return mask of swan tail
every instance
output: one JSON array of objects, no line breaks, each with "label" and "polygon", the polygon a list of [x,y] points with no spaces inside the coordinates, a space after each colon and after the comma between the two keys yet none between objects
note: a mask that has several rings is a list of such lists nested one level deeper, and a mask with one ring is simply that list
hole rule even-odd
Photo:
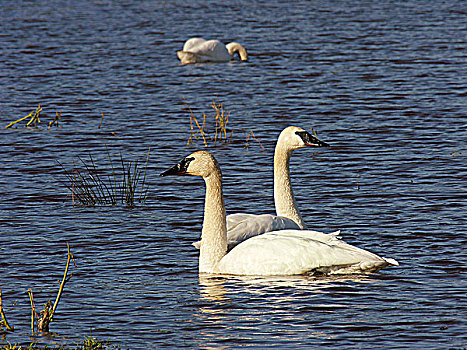
[{"label": "swan tail", "polygon": [[390,265],[395,266],[399,266],[398,260],[397,262],[395,259],[389,258],[384,258],[383,256],[382,260],[383,259]]},{"label": "swan tail", "polygon": [[375,273],[386,267],[391,266],[397,266],[399,265],[397,261],[393,259],[389,258],[383,258],[380,260],[375,260],[363,261],[359,263],[345,266],[336,266],[322,267],[313,271],[315,272],[333,275],[336,274],[362,274]]},{"label": "swan tail", "polygon": [[177,56],[180,60],[182,65],[184,64],[199,63],[200,61],[197,56],[193,53],[185,51],[177,51]]}]

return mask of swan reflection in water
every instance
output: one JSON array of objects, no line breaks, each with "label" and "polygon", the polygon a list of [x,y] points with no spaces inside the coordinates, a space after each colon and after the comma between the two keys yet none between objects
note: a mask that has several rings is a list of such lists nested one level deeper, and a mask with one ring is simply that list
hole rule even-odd
[{"label": "swan reflection in water", "polygon": [[262,296],[267,292],[271,293],[278,292],[289,292],[290,297],[285,295],[281,296],[271,294],[268,298],[273,297],[285,300],[296,300],[296,296],[297,292],[307,292],[307,296],[312,292],[319,294],[326,293],[328,288],[342,287],[342,283],[373,283],[378,282],[377,275],[360,274],[350,275],[326,275],[322,276],[308,275],[278,276],[245,276],[223,275],[214,275],[207,273],[199,273],[200,294],[201,298],[206,301],[216,302],[229,301],[228,294],[232,294],[247,293],[255,295]]},{"label": "swan reflection in water", "polygon": [[[200,297],[198,311],[195,315],[201,326],[197,338],[203,348],[218,347],[220,341],[224,341],[228,344],[238,343],[245,344],[254,344],[257,334],[270,334],[272,345],[281,338],[293,342],[303,342],[311,339],[326,340],[334,340],[340,334],[326,331],[326,321],[321,321],[331,313],[335,313],[337,317],[350,326],[361,321],[353,316],[347,317],[347,311],[358,308],[357,301],[354,306],[349,293],[366,293],[368,284],[375,284],[379,282],[378,275],[313,276],[309,275],[295,276],[242,276],[201,274],[199,278]],[[295,330],[290,333],[290,326]],[[341,298],[344,293],[346,298]]]},{"label": "swan reflection in water", "polygon": [[[217,347],[222,340],[229,344],[238,343],[253,344],[257,334],[269,334],[273,342],[280,341],[286,336],[287,340],[301,342],[312,339],[331,340],[337,338],[339,334],[326,331],[326,322],[319,321],[331,313],[335,313],[337,318],[341,319],[350,326],[359,322],[355,317],[346,318],[347,310],[358,308],[357,301],[354,306],[347,293],[362,293],[362,284],[371,284],[380,281],[376,276],[368,275],[325,276],[290,276],[266,277],[199,274],[200,298],[198,312],[196,316],[201,325],[198,335],[198,342],[205,348],[210,346]],[[344,303],[335,302],[341,299],[338,293],[346,293]],[[290,334],[290,326],[295,330]]]}]

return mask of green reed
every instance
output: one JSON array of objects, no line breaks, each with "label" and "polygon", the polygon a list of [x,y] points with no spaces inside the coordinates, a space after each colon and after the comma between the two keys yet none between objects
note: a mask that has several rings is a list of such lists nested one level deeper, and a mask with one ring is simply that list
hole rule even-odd
[{"label": "green reed", "polygon": [[150,148],[148,150],[143,168],[138,161],[125,161],[121,153],[118,161],[114,162],[106,145],[105,145],[109,164],[110,162],[111,174],[106,175],[95,163],[91,153],[89,153],[89,159],[86,160],[78,156],[80,166],[75,166],[74,169],[69,171],[60,163],[69,182],[64,184],[71,192],[73,205],[93,206],[100,205],[107,205],[114,206],[120,204],[126,205],[133,208],[137,202],[142,203],[146,202],[148,187],[146,183],[147,165],[149,160]]}]

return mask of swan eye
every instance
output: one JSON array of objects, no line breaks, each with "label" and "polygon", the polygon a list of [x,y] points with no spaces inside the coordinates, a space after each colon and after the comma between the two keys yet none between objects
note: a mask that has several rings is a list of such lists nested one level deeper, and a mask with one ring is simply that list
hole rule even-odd
[{"label": "swan eye", "polygon": [[300,137],[303,142],[307,145],[309,145],[312,143],[313,139],[315,139],[309,132],[305,131],[296,131],[295,134]]},{"label": "swan eye", "polygon": [[195,158],[193,157],[187,157],[182,160],[179,165],[179,173],[184,174],[182,173],[186,173],[187,170],[189,165]]},{"label": "swan eye", "polygon": [[305,144],[305,145],[319,147],[329,147],[329,144],[319,140],[318,138],[310,134],[309,132],[305,131],[296,131],[295,134],[299,136]]}]

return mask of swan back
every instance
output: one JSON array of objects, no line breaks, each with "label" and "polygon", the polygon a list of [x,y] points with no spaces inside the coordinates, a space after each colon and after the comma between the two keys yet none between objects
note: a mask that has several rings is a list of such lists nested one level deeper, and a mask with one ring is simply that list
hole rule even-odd
[{"label": "swan back", "polygon": [[207,41],[203,38],[190,38],[185,42],[183,47],[183,51],[189,51],[189,52],[204,44]]},{"label": "swan back", "polygon": [[182,61],[181,64],[192,63],[215,62],[226,62],[230,61],[232,56],[229,53],[225,45],[218,40],[206,40],[202,38],[191,38],[185,42],[184,46],[182,51],[178,51],[177,54],[178,58]]},{"label": "swan back", "polygon": [[193,48],[189,51],[200,57],[200,59],[204,60],[205,62],[209,61],[216,62],[223,62],[230,61],[231,57],[224,44],[223,44],[218,40],[208,40]]},{"label": "swan back", "polygon": [[231,60],[236,52],[239,54],[241,60],[247,61],[247,53],[245,48],[241,44],[234,42],[225,45],[218,40],[206,40],[203,38],[190,38],[184,43],[183,50],[177,52],[177,57],[181,60],[181,64],[211,62],[227,62]]},{"label": "swan back", "polygon": [[[300,227],[292,220],[283,217],[267,214],[261,214],[259,215],[243,213],[235,213],[226,216],[228,252],[233,248],[233,247],[250,238],[267,232],[288,229],[300,229]],[[198,241],[191,244],[199,250],[201,243],[202,242]]]}]

